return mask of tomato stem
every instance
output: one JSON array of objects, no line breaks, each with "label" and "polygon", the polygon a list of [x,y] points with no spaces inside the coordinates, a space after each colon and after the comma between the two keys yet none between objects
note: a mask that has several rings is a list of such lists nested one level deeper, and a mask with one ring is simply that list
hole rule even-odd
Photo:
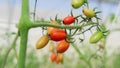
[{"label": "tomato stem", "polygon": [[87,65],[88,63],[89,68],[92,68],[92,66],[90,62],[91,61],[88,61],[78,48],[76,45],[77,44],[72,43],[71,44],[77,52],[81,60],[82,59]]},{"label": "tomato stem", "polygon": [[70,26],[66,25],[62,25],[56,24],[52,24],[48,21],[40,21],[38,22],[34,22],[36,23],[31,22],[29,28],[34,28],[43,26],[46,27],[51,26],[49,27],[54,27],[64,29],[81,29],[81,28],[92,24],[96,24],[98,23],[92,22],[93,23],[89,22],[83,25],[77,25],[79,24],[75,25],[68,25]]},{"label": "tomato stem", "polygon": [[18,68],[25,68],[25,60],[26,56],[27,44],[28,31],[29,30],[21,30],[20,33],[20,48],[19,55],[18,64]]},{"label": "tomato stem", "polygon": [[7,58],[12,49],[15,48],[16,44],[16,42],[19,36],[18,37],[18,33],[17,33],[12,43],[9,48],[8,48],[4,57],[3,60],[1,68],[4,68],[7,60]]},{"label": "tomato stem", "polygon": [[106,39],[107,39],[108,35],[105,39],[105,41],[102,43],[105,45],[104,49],[103,58],[104,68],[106,68],[107,56],[106,43],[107,42]]},{"label": "tomato stem", "polygon": [[22,6],[21,11],[22,9],[20,21],[18,24],[18,28],[20,32],[20,48],[18,60],[18,68],[25,68],[25,62],[26,56],[27,44],[28,32],[30,24],[31,23],[29,17],[29,0],[22,0]]}]

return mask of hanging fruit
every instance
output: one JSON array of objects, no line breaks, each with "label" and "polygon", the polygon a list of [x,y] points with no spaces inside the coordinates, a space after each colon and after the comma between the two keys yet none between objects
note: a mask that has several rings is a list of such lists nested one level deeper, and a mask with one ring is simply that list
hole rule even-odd
[{"label": "hanging fruit", "polygon": [[48,44],[49,40],[48,36],[47,35],[43,35],[45,36],[40,37],[36,43],[36,49],[40,49],[44,47]]},{"label": "hanging fruit", "polygon": [[50,35],[50,39],[54,41],[58,41],[62,40],[66,38],[66,32],[64,30],[55,28],[51,31]]},{"label": "hanging fruit", "polygon": [[81,7],[84,3],[84,0],[72,0],[72,3],[71,4],[73,8],[77,9]]},{"label": "hanging fruit", "polygon": [[95,15],[95,13],[92,9],[86,8],[83,9],[83,13],[86,17],[91,18],[93,18]]},{"label": "hanging fruit", "polygon": [[70,45],[66,40],[63,40],[59,42],[56,48],[57,49],[57,53],[63,53],[68,49]]}]

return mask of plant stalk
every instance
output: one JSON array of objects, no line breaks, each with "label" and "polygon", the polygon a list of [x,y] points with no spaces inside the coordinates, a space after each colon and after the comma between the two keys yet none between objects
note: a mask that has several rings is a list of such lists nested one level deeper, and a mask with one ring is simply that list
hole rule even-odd
[{"label": "plant stalk", "polygon": [[29,12],[29,0],[22,0],[21,16],[20,21],[18,24],[18,28],[20,32],[20,47],[18,61],[18,68],[25,68],[25,66],[26,54],[27,48],[28,34],[30,23],[31,23],[29,17],[30,19]]},{"label": "plant stalk", "polygon": [[77,44],[72,43],[71,44],[74,48],[78,54],[80,58],[81,59],[90,67],[88,68],[92,68],[92,66],[90,62],[91,61],[88,61],[85,57],[80,51],[76,45]]},{"label": "plant stalk", "polygon": [[25,68],[25,63],[26,57],[27,45],[28,31],[29,30],[21,30],[20,33],[20,48],[18,60],[18,68]]},{"label": "plant stalk", "polygon": [[9,48],[8,48],[4,57],[3,60],[1,68],[5,68],[5,65],[7,61],[7,58],[13,47],[14,48],[15,48],[16,42],[19,36],[18,35],[17,33],[12,43]]}]

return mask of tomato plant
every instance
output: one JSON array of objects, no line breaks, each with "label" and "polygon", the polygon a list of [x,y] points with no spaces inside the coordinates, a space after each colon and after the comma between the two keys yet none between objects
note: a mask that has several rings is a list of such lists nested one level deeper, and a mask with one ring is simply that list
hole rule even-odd
[{"label": "tomato plant", "polygon": [[75,18],[72,16],[68,16],[64,18],[63,22],[65,25],[69,25],[75,22]]},{"label": "tomato plant", "polygon": [[63,40],[61,41],[60,41],[56,48],[58,53],[63,53],[68,49],[70,45],[67,41]]},{"label": "tomato plant", "polygon": [[47,35],[43,35],[45,36],[40,37],[36,43],[36,49],[40,49],[44,47],[48,44],[49,40],[48,36]]},{"label": "tomato plant", "polygon": [[54,28],[56,29],[53,29],[50,35],[50,39],[55,41],[59,41],[65,39],[66,37],[66,32],[64,30],[58,29]]},{"label": "tomato plant", "polygon": [[100,31],[98,31],[94,33],[90,38],[90,43],[96,43],[102,39],[103,35],[104,34]]},{"label": "tomato plant", "polygon": [[[87,4],[87,7],[86,9],[83,9],[83,12],[84,13],[79,15],[74,18],[71,12],[71,16],[68,16],[63,19],[65,20],[58,19],[60,22],[60,24],[57,23],[56,20],[51,22],[51,25],[49,21],[35,21],[35,18],[34,18],[34,21],[31,21],[30,13],[29,9],[29,0],[22,0],[21,16],[20,19],[19,23],[17,24],[18,30],[18,32],[15,39],[14,40],[11,46],[7,51],[6,55],[5,56],[7,57],[9,53],[10,50],[15,48],[16,40],[19,35],[20,37],[20,45],[18,63],[18,68],[25,68],[25,62],[27,47],[28,38],[28,34],[30,29],[38,27],[42,27],[43,28],[41,33],[46,34],[46,33],[49,35],[44,35],[38,39],[37,43],[36,44],[36,49],[40,49],[44,47],[48,44],[49,40],[53,40],[54,42],[58,42],[58,46],[57,44],[56,49],[57,54],[62,53],[63,53],[69,48],[70,44],[71,43],[78,54],[79,54],[80,58],[81,59],[85,61],[89,66],[91,68],[92,68],[92,65],[90,64],[90,60],[89,60],[82,54],[77,46],[75,46],[75,40],[85,40],[79,35],[84,35],[85,32],[92,30],[93,27],[97,27],[97,30],[99,27],[99,29],[103,28],[99,22],[100,18],[95,15],[100,12],[95,12],[95,10],[92,10],[88,8],[89,7],[88,0],[72,0],[71,6],[76,9],[80,8],[82,6],[86,7]],[[103,37],[103,33],[101,32],[106,32],[106,30],[104,31],[98,31],[92,35],[90,39],[90,43],[97,43]],[[52,44],[50,47],[50,51],[52,52],[51,56],[51,60],[52,62],[56,61],[56,63],[58,63],[60,62],[60,57],[53,52],[53,50],[54,46]],[[6,58],[5,57],[5,62],[3,62],[2,67],[3,68],[4,68],[6,60]],[[78,36],[79,38],[80,39],[75,39],[75,36]],[[95,20],[91,19],[94,17],[95,17]],[[57,56],[59,57],[59,59],[56,59]],[[34,17],[35,17],[35,10],[34,12]],[[73,23],[76,23],[72,25],[69,25]],[[85,18],[83,15],[83,14],[86,16]],[[54,25],[54,24],[58,24],[59,25]],[[65,41],[68,40],[69,40],[69,42]],[[87,26],[88,28],[88,29],[86,28]],[[57,20],[57,15],[56,18]],[[34,0],[36,1],[38,0]],[[62,24],[61,22],[62,20]]]}]

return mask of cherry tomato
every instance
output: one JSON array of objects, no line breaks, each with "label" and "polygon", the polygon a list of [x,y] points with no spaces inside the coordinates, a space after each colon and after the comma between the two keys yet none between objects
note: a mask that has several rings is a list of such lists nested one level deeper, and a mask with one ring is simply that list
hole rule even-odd
[{"label": "cherry tomato", "polygon": [[66,38],[66,32],[63,30],[55,28],[56,29],[53,29],[50,35],[50,39],[54,41],[58,41],[62,40]]},{"label": "cherry tomato", "polygon": [[48,36],[47,35],[43,35],[45,36],[40,37],[36,43],[36,49],[40,49],[44,47],[48,44],[49,40]]},{"label": "cherry tomato", "polygon": [[54,42],[50,42],[49,50],[50,52],[54,52]]},{"label": "cherry tomato", "polygon": [[94,33],[90,38],[90,43],[96,43],[102,39],[103,35],[104,34],[100,31],[98,31]]},{"label": "cherry tomato", "polygon": [[63,22],[65,25],[69,25],[75,22],[75,18],[72,16],[68,16],[64,18]]},{"label": "cherry tomato", "polygon": [[72,0],[72,3],[71,4],[73,8],[77,9],[83,5],[84,4],[84,0]]},{"label": "cherry tomato", "polygon": [[70,45],[67,41],[63,40],[59,42],[56,48],[58,53],[62,53],[66,51],[69,47],[69,45]]},{"label": "cherry tomato", "polygon": [[64,54],[63,53],[59,53],[58,58],[59,56],[60,60],[61,62],[63,60]]},{"label": "cherry tomato", "polygon": [[[50,34],[53,28],[54,30],[54,27],[53,27],[47,27],[47,33]],[[52,21],[51,24],[58,24],[58,22],[56,21]]]},{"label": "cherry tomato", "polygon": [[51,55],[51,60],[52,62],[56,61],[57,56],[53,51]]},{"label": "cherry tomato", "polygon": [[89,18],[91,18],[95,16],[95,12],[93,10],[86,8],[83,9],[83,14]]},{"label": "cherry tomato", "polygon": [[56,61],[57,64],[59,64],[61,60],[60,60],[59,56],[57,56],[55,61]]}]

